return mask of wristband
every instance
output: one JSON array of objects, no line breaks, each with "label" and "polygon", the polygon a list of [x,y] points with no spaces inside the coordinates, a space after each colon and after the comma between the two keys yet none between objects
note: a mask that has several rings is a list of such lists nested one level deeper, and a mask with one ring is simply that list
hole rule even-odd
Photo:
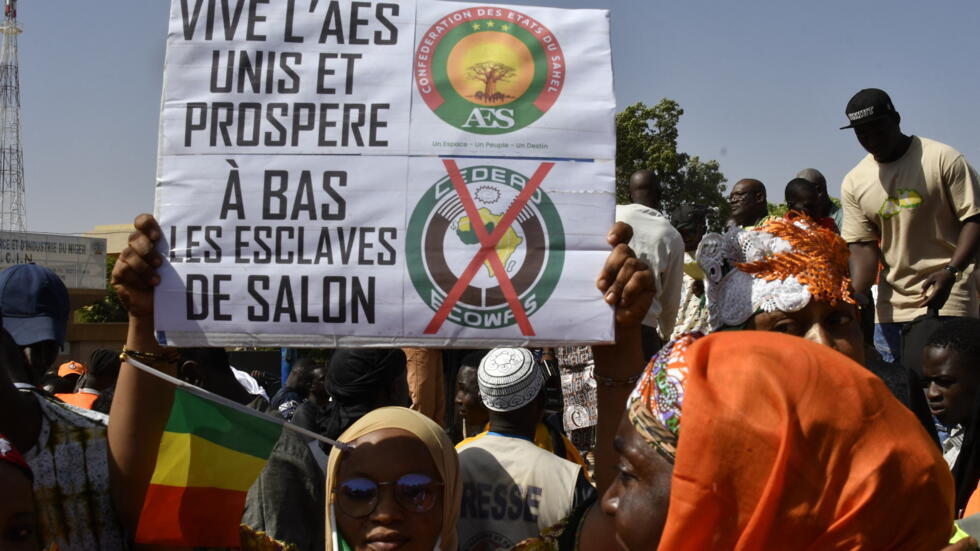
[{"label": "wristband", "polygon": [[157,364],[177,364],[180,358],[179,353],[176,348],[164,348],[162,352],[158,353],[143,352],[132,350],[124,345],[119,356],[121,361],[126,361],[127,358],[132,358],[137,361],[150,365]]},{"label": "wristband", "polygon": [[943,269],[951,273],[954,277],[957,282],[959,279],[963,271],[955,267],[951,265],[945,265]]}]

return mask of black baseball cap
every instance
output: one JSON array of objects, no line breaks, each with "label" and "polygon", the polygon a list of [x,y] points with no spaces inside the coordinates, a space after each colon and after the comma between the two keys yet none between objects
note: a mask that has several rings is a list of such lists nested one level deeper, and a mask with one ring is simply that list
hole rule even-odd
[{"label": "black baseball cap", "polygon": [[19,346],[25,346],[43,341],[50,340],[63,345],[70,309],[68,291],[59,277],[49,269],[33,264],[18,264],[7,268],[0,272],[0,308],[3,318],[3,325]]},{"label": "black baseball cap", "polygon": [[854,95],[848,103],[845,112],[850,122],[847,126],[841,127],[841,129],[848,129],[884,118],[897,113],[888,94],[882,90],[874,88],[863,89]]}]

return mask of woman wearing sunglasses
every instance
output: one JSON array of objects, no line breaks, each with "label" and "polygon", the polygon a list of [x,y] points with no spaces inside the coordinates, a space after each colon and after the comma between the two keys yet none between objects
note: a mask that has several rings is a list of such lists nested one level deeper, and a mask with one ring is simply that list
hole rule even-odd
[{"label": "woman wearing sunglasses", "polygon": [[340,436],[340,441],[353,444],[353,451],[332,450],[327,467],[327,524],[326,551],[455,551],[457,547],[456,527],[461,499],[458,460],[453,444],[437,424],[418,412],[400,407],[385,407],[370,412],[355,423]]}]

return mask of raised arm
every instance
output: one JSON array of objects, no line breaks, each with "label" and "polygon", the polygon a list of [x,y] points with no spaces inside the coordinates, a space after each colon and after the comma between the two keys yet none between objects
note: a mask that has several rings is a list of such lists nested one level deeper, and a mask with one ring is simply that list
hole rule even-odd
[{"label": "raised arm", "polygon": [[595,453],[596,461],[595,478],[599,495],[603,495],[614,479],[617,454],[613,447],[613,441],[621,418],[625,411],[626,400],[645,366],[640,333],[640,325],[655,295],[652,272],[627,245],[632,235],[632,229],[627,224],[620,222],[613,226],[608,239],[613,249],[597,279],[597,287],[605,296],[606,302],[615,306],[616,342],[612,345],[593,347],[597,385],[598,422]]},{"label": "raised arm", "polygon": [[[160,440],[173,400],[173,386],[123,362],[119,373],[108,431],[109,465],[114,504],[122,524],[131,534],[135,533],[147,487],[154,469]],[[130,236],[128,246],[121,254],[112,273],[112,284],[129,313],[129,321],[126,348],[144,353],[159,354],[164,351],[154,338],[153,305],[153,288],[160,282],[156,270],[164,261],[154,248],[161,235],[159,226],[150,214],[142,214],[135,219],[135,230]],[[172,375],[176,374],[176,364],[157,362],[153,367]]]}]

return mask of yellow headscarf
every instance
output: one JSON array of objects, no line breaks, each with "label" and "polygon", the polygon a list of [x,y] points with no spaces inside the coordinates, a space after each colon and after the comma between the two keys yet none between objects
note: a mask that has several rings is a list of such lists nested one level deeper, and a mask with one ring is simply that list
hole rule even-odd
[{"label": "yellow headscarf", "polygon": [[[453,444],[439,425],[419,412],[401,407],[384,407],[372,411],[357,421],[338,438],[342,442],[349,442],[375,431],[385,429],[398,429],[406,431],[420,440],[428,449],[443,482],[443,519],[439,546],[442,550],[453,551],[457,549],[457,533],[456,528],[462,496],[462,487],[460,480],[458,457]],[[326,542],[325,551],[340,551],[334,548],[334,532],[333,519],[330,511],[333,498],[332,490],[336,482],[336,477],[342,452],[335,447],[330,454],[327,466],[327,483]]]}]

